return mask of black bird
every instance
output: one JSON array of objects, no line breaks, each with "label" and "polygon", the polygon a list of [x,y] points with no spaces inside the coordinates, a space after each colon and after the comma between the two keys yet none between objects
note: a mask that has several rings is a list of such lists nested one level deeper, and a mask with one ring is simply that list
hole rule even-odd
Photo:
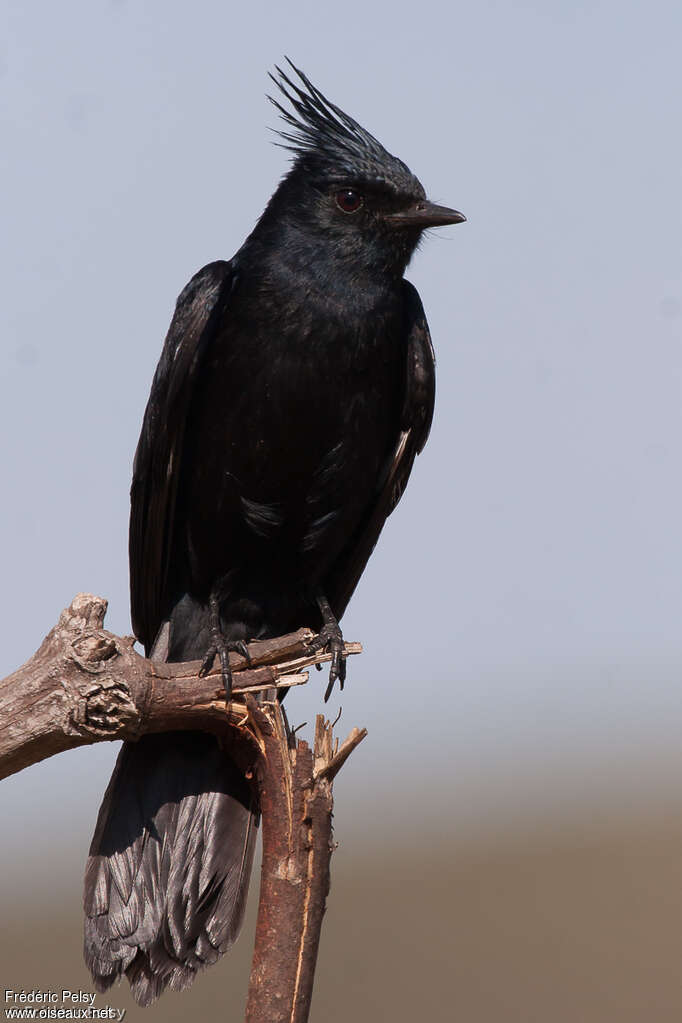
[{"label": "black bird", "polygon": [[[413,173],[291,65],[300,85],[278,69],[274,80],[294,112],[273,101],[288,126],[280,134],[295,158],[250,236],[230,262],[213,262],[197,273],[180,295],[153,382],[134,463],[130,533],[131,596],[133,629],[149,655],[174,661],[220,657],[229,692],[228,652],[250,639],[275,636],[309,624],[333,654],[330,683],[345,676],[340,620],[387,518],[398,501],[430,430],[434,398],[434,355],[419,295],[402,276],[425,228],[464,221],[459,212],[432,204]],[[167,985],[177,990],[189,985],[200,968],[215,961],[235,939],[242,920],[259,814],[248,784],[214,738],[205,733],[167,733],[124,744],[99,814],[85,877],[85,958],[100,992],[125,973],[138,1003],[149,1004]]]}]

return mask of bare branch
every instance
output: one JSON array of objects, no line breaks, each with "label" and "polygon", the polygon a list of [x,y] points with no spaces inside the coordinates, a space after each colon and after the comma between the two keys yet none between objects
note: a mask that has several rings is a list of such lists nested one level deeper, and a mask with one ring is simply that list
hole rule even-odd
[{"label": "bare branch", "polygon": [[[303,739],[292,745],[292,733],[288,731],[281,715],[271,718],[266,707],[260,707],[250,698],[246,700],[261,737],[262,753],[258,768],[258,784],[262,801],[263,823],[263,853],[260,897],[255,948],[246,1013],[246,1023],[304,1023],[308,1019],[321,925],[330,884],[329,865],[332,849],[332,796],[331,777],[342,765],[332,766],[342,753],[333,754],[332,726],[320,714],[317,718],[313,750]],[[367,732],[356,729],[342,747],[344,761]]]},{"label": "bare branch", "polygon": [[314,774],[314,780],[326,778],[331,782],[352,752],[367,735],[367,730],[355,727],[339,748],[327,759],[321,757],[319,766],[317,758]]},{"label": "bare branch", "polygon": [[[301,684],[306,681],[305,667],[331,659],[328,652],[308,652],[308,643],[315,633],[305,628],[284,637],[253,642],[249,646],[251,665],[240,654],[230,654],[235,698],[227,708],[219,670],[215,669],[203,678],[198,676],[201,662],[171,663],[149,661],[133,650],[134,637],[118,637],[102,628],[108,602],[88,594],[79,594],[65,611],[33,657],[14,673],[0,682],[0,779],[63,750],[100,741],[119,739],[134,740],[144,733],[195,728],[216,732],[243,719],[244,705],[237,698],[240,692],[254,692]],[[358,653],[362,649],[358,643],[345,646],[347,655]]]},{"label": "bare branch", "polygon": [[[111,739],[135,740],[145,733],[190,728],[230,734],[230,754],[256,782],[263,821],[263,860],[256,939],[246,1014],[247,1023],[307,1023],[322,921],[329,884],[329,866],[332,849],[332,779],[367,731],[354,728],[340,748],[331,735],[333,726],[321,716],[317,718],[313,750],[289,728],[276,689],[304,683],[309,675],[304,668],[330,660],[331,654],[309,651],[310,629],[249,645],[250,661],[231,653],[234,699],[227,706],[218,669],[200,678],[201,661],[178,664],[147,660],[135,652],[133,637],[118,637],[103,629],[107,601],[82,593],[66,609],[37,652],[24,666],[0,682],[0,779],[65,749]],[[345,644],[346,656],[361,652],[361,644]]]}]

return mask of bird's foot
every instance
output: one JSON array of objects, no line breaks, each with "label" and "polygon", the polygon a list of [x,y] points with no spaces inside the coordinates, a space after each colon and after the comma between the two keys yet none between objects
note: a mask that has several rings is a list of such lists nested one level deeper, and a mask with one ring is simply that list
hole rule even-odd
[{"label": "bird's foot", "polygon": [[221,633],[219,637],[213,636],[211,645],[206,653],[199,672],[199,677],[204,677],[211,669],[217,656],[220,661],[222,679],[228,702],[231,698],[232,686],[232,673],[229,662],[229,653],[233,651],[240,653],[250,664],[250,657],[246,643],[242,640],[236,641],[228,641]]},{"label": "bird's foot", "polygon": [[212,595],[209,601],[211,643],[204,657],[199,673],[199,677],[204,677],[210,670],[217,655],[220,661],[222,678],[227,700],[231,700],[232,684],[232,674],[229,662],[229,653],[233,651],[242,655],[249,665],[251,661],[247,646],[244,640],[228,640],[223,633],[220,618],[219,603],[216,596]]},{"label": "bird's foot", "polygon": [[329,699],[335,682],[338,678],[341,690],[343,690],[346,674],[346,658],[344,654],[344,641],[342,632],[338,622],[328,602],[324,596],[319,596],[317,600],[323,619],[323,625],[318,634],[307,643],[312,653],[326,648],[332,655],[328,685],[324,697],[325,703]]}]

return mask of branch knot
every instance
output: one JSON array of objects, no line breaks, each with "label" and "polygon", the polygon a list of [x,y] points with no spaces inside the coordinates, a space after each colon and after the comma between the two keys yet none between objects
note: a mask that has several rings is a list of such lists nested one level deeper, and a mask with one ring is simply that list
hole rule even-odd
[{"label": "branch knot", "polygon": [[131,738],[138,733],[139,714],[129,688],[125,682],[119,679],[104,677],[81,690],[80,697],[74,710],[69,716],[69,722],[77,734],[98,737],[106,737],[125,729]]}]

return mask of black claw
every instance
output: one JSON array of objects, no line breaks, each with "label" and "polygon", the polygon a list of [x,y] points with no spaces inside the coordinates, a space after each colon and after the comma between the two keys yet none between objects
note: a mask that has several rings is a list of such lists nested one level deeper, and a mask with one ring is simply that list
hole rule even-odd
[{"label": "black claw", "polygon": [[221,668],[221,674],[227,701],[231,700],[232,688],[232,674],[229,662],[229,651],[239,652],[250,666],[251,659],[246,642],[242,640],[227,640],[223,634],[220,616],[218,596],[213,592],[209,598],[211,645],[206,654],[199,673],[201,677],[205,676],[212,667],[215,657],[219,657]]},{"label": "black claw", "polygon": [[[343,653],[344,643],[342,634],[337,622],[325,624],[318,635],[311,640],[308,645],[310,650],[315,652],[326,648],[332,655],[329,676],[329,682],[324,696],[325,703],[329,699],[335,682],[338,678],[342,690],[346,675],[346,659]],[[317,664],[316,668],[321,669],[321,665]]]},{"label": "black claw", "polygon": [[215,657],[219,656],[221,667],[221,674],[227,700],[231,700],[232,684],[232,674],[229,662],[229,651],[233,645],[223,641],[220,644],[211,646],[206,654],[199,672],[199,677],[204,677],[211,669],[214,663]]},{"label": "black claw", "polygon": [[229,657],[225,647],[220,650],[221,673],[227,701],[229,701],[231,697],[232,687],[232,675],[229,663]]},{"label": "black claw", "polygon": [[246,642],[242,640],[243,641],[237,641],[234,645],[234,649],[242,655],[246,661],[249,666],[251,666],[251,657]]},{"label": "black claw", "polygon": [[205,656],[199,671],[199,677],[205,677],[212,667],[216,653],[215,647],[210,647]]}]

